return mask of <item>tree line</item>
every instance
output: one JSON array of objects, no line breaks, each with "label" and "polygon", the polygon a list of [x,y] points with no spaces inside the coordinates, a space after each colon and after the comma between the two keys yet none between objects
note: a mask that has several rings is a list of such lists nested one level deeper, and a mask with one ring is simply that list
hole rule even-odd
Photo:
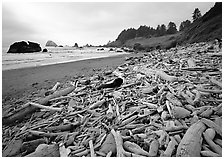
[{"label": "tree line", "polygon": [[[156,29],[152,27],[144,25],[142,25],[137,29],[133,28],[125,29],[119,34],[117,39],[115,40],[120,42],[123,43],[128,40],[131,39],[139,37],[146,37],[144,38],[156,37],[165,35],[174,34],[178,32],[176,24],[173,22],[168,22],[170,23],[166,26],[165,24],[158,25]],[[186,20],[182,22],[181,23],[179,27],[179,31],[184,31],[185,29],[186,28],[191,25],[191,21],[190,20]],[[200,18],[201,16],[200,10],[197,8],[196,8],[193,13],[192,19],[193,17],[193,22]]]}]

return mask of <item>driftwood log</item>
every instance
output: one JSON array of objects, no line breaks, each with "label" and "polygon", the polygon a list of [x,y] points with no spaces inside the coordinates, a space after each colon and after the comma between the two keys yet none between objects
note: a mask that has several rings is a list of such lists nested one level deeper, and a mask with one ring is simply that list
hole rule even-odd
[{"label": "driftwood log", "polygon": [[[24,105],[25,106],[21,108],[13,114],[9,116],[5,117],[2,118],[2,123],[5,125],[12,123],[16,121],[22,121],[27,114],[30,114],[34,112],[39,109],[38,107],[30,106],[30,104],[28,103]],[[44,98],[42,98],[37,102],[42,105],[47,105],[49,101],[50,100],[57,97],[64,96],[72,92],[76,87],[74,86],[67,88],[63,90],[58,91]]]},{"label": "driftwood log", "polygon": [[178,144],[177,152],[176,156],[179,157],[200,157],[201,148],[202,136],[203,131],[207,128],[206,127],[201,121],[198,121],[198,122],[192,125],[187,131],[181,141],[179,145]]},{"label": "driftwood log", "polygon": [[60,157],[59,149],[59,145],[58,144],[48,145],[46,144],[42,144],[40,145],[36,148],[35,152],[32,153],[24,157]]}]

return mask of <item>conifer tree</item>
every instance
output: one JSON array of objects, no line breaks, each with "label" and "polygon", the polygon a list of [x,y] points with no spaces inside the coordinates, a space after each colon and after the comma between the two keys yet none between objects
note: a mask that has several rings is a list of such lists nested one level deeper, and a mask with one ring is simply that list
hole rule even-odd
[{"label": "conifer tree", "polygon": [[202,16],[200,10],[197,8],[196,8],[193,13],[193,17],[192,15],[193,19],[193,21],[195,21],[201,17]]}]

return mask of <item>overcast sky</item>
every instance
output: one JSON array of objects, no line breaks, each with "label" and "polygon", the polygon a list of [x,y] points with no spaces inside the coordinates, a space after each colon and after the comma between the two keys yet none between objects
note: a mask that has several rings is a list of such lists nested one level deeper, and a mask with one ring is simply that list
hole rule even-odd
[{"label": "overcast sky", "polygon": [[106,44],[110,40],[112,41],[116,39],[119,33],[124,29],[132,27],[137,29],[141,25],[147,25],[155,28],[160,24],[164,24],[167,26],[170,21],[172,21],[176,23],[178,29],[181,22],[185,20],[192,20],[192,13],[196,7],[201,11],[202,15],[206,13],[210,8],[214,6],[214,2],[156,2],[126,2],[120,3],[110,2],[106,3],[102,2],[57,2],[12,2],[3,1],[2,8],[2,19],[3,47],[6,47],[16,41],[24,40],[28,40],[40,43],[43,48],[48,40],[52,40],[59,45],[68,45],[72,46],[76,43],[83,45],[87,44],[98,45]]}]

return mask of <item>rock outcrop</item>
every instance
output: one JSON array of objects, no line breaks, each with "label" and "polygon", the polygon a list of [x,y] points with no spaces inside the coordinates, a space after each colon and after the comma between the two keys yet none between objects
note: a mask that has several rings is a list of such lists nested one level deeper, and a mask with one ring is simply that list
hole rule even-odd
[{"label": "rock outcrop", "polygon": [[20,42],[16,42],[11,45],[10,46],[10,47],[7,53],[29,53],[36,52],[40,52],[41,50],[40,44],[28,41],[29,42],[22,41]]},{"label": "rock outcrop", "polygon": [[54,42],[50,40],[48,40],[45,46],[48,47],[57,47],[57,44]]},{"label": "rock outcrop", "polygon": [[48,52],[48,51],[45,47],[42,52]]},{"label": "rock outcrop", "polygon": [[79,47],[77,43],[75,43],[73,47]]}]

